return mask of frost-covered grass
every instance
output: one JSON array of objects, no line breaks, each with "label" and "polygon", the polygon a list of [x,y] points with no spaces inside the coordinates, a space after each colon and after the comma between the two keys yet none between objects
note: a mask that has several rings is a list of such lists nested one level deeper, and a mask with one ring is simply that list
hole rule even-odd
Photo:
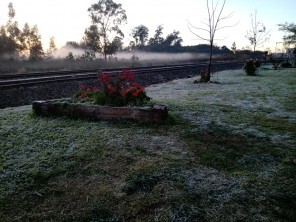
[{"label": "frost-covered grass", "polygon": [[241,130],[265,133],[266,130],[270,131],[269,128],[260,127],[265,124],[278,122],[277,126],[283,130],[274,132],[274,134],[291,133],[285,129],[293,126],[296,122],[296,107],[295,103],[296,99],[296,69],[276,71],[270,70],[262,70],[258,76],[245,76],[242,70],[230,71],[225,71],[217,73],[212,78],[219,81],[221,84],[198,84],[200,85],[191,84],[193,79],[176,80],[169,83],[155,85],[148,88],[149,95],[153,98],[156,98],[178,112],[182,116],[190,120],[201,128],[206,128],[208,124],[213,123],[230,128],[237,128]]},{"label": "frost-covered grass", "polygon": [[147,87],[148,95],[157,101],[168,105],[171,113],[170,120],[163,125],[119,122],[76,120],[64,118],[45,118],[32,115],[31,106],[0,110],[0,221],[292,221],[296,216],[296,96],[296,69],[275,70],[262,70],[258,76],[246,76],[241,70],[219,72],[212,78],[221,84],[193,84],[193,79],[176,80],[172,82]]}]

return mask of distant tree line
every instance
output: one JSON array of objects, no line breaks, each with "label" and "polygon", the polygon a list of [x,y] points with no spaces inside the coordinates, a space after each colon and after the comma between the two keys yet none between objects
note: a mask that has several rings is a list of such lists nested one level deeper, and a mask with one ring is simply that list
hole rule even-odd
[{"label": "distant tree line", "polygon": [[35,24],[32,28],[27,22],[21,30],[18,25],[18,22],[14,19],[16,14],[12,3],[9,3],[8,8],[9,9],[8,16],[8,20],[6,24],[0,26],[0,56],[2,57],[6,55],[10,55],[23,57],[27,57],[30,59],[37,59],[43,57],[44,53],[41,41],[41,37],[39,33],[38,28]]},{"label": "distant tree line", "polygon": [[[78,58],[90,60],[95,59],[97,54],[101,54],[105,60],[112,56],[119,51],[125,51],[138,50],[150,52],[180,52],[205,53],[224,54],[237,52],[235,42],[230,49],[225,46],[219,47],[213,44],[203,44],[192,46],[182,46],[183,41],[179,31],[175,30],[166,36],[163,35],[163,25],[159,25],[154,32],[153,36],[149,39],[149,29],[144,25],[139,25],[131,30],[131,34],[132,40],[127,47],[123,47],[124,34],[121,29],[121,25],[127,23],[127,15],[121,4],[117,4],[111,0],[98,0],[97,3],[91,5],[88,10],[91,21],[91,25],[85,29],[83,38],[80,42],[68,41],[65,46],[82,49],[85,52]],[[45,58],[52,58],[53,54],[56,48],[54,36],[50,38],[49,49],[44,52],[39,31],[37,26],[32,26],[25,22],[24,28],[20,29],[18,23],[15,19],[15,11],[11,2],[8,6],[8,20],[5,25],[0,25],[0,58],[4,58],[7,56],[14,56],[33,60]],[[290,35],[285,35],[284,40],[290,44],[295,40],[295,24],[285,24],[280,25],[280,29],[288,33],[293,33]],[[75,59],[74,55],[70,52],[66,59]],[[257,45],[260,40],[255,40]]]},{"label": "distant tree line", "polygon": [[[68,41],[65,45],[65,47],[71,46],[73,48],[78,48],[84,50],[84,54],[78,58],[91,60],[95,58],[97,53],[101,53],[105,60],[119,51],[123,51],[138,50],[150,52],[178,52],[207,53],[209,50],[209,46],[205,44],[194,46],[182,46],[183,39],[180,35],[180,32],[175,30],[166,36],[163,35],[164,26],[160,25],[156,28],[153,37],[149,38],[149,29],[144,25],[139,25],[131,30],[131,35],[133,39],[126,48],[123,47],[123,43],[124,33],[120,30],[120,25],[126,23],[127,19],[126,13],[121,4],[114,3],[112,0],[100,0],[88,9],[92,24],[84,30],[84,36],[80,42]],[[53,54],[56,49],[54,36],[50,38],[49,49],[44,52],[39,31],[37,26],[30,26],[27,22],[21,30],[15,18],[15,11],[11,2],[8,6],[9,11],[7,24],[0,26],[0,57],[4,58],[5,56],[26,58],[33,60],[44,58],[52,58]],[[213,53],[227,53],[232,52],[226,46],[220,47],[214,45]],[[67,59],[74,59],[73,53],[69,53]]]}]

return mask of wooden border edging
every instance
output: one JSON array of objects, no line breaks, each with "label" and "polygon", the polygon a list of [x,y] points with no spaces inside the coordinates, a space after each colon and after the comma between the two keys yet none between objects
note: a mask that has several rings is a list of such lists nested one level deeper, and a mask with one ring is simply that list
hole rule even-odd
[{"label": "wooden border edging", "polygon": [[76,104],[72,103],[66,103],[54,101],[34,101],[32,105],[33,110],[36,115],[49,116],[65,116],[78,118],[80,117],[84,118],[88,118],[98,120],[133,120],[147,122],[155,122],[159,123],[164,121],[168,115],[168,111],[166,105],[156,105],[151,109],[138,108],[120,107],[101,106],[95,105]]}]

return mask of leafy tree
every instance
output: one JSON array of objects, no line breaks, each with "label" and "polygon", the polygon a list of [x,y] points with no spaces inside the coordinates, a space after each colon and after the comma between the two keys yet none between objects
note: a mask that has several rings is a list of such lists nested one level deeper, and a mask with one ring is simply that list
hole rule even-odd
[{"label": "leafy tree", "polygon": [[0,54],[10,54],[23,55],[27,56],[31,59],[39,58],[44,54],[41,41],[41,36],[39,35],[37,26],[34,26],[32,29],[26,22],[22,30],[19,29],[17,21],[14,21],[15,14],[16,14],[12,3],[9,3],[8,7],[9,11],[8,16],[8,21],[6,26],[1,26],[0,31]]},{"label": "leafy tree", "polygon": [[47,55],[48,57],[52,57],[54,52],[57,50],[55,42],[55,38],[52,36],[50,39],[49,45],[49,49],[47,51]]},{"label": "leafy tree", "polygon": [[173,31],[173,33],[170,33],[163,42],[164,45],[168,47],[169,46],[177,46],[177,47],[179,46],[180,47],[183,40],[179,35],[181,33],[178,31]]},{"label": "leafy tree", "polygon": [[75,58],[73,54],[73,52],[69,52],[67,56],[65,58],[66,60],[73,61],[75,60]]},{"label": "leafy tree", "polygon": [[86,46],[86,51],[88,51],[88,53],[94,55],[95,58],[95,52],[101,52],[101,39],[99,31],[97,26],[95,25],[91,25],[90,27],[85,30],[85,34],[84,39],[83,39]]},{"label": "leafy tree", "polygon": [[122,38],[118,37],[115,37],[112,42],[110,46],[111,46],[109,50],[109,53],[107,54],[115,54],[117,51],[122,50],[123,46],[123,43]]},{"label": "leafy tree", "polygon": [[20,37],[22,45],[22,54],[26,56],[29,56],[30,54],[30,50],[32,43],[30,36],[31,36],[31,29],[28,23],[25,23]]},{"label": "leafy tree", "polygon": [[232,47],[231,45],[231,50],[234,52],[232,53],[236,53],[237,46],[236,48],[236,42],[233,42]]},{"label": "leafy tree", "polygon": [[292,23],[287,23],[287,22],[283,24],[279,24],[279,30],[282,31],[283,31],[288,34],[284,36],[283,39],[286,45],[294,44],[295,49],[296,47],[296,24]]},{"label": "leafy tree", "polygon": [[36,25],[31,28],[30,27],[26,22],[23,29],[23,30],[20,36],[20,37],[22,44],[22,54],[29,57],[32,61],[33,60],[40,58],[44,55],[41,39],[38,28]]},{"label": "leafy tree", "polygon": [[90,16],[92,21],[91,27],[86,30],[86,40],[89,46],[95,52],[101,52],[106,60],[109,53],[115,38],[121,38],[125,37],[119,27],[122,23],[126,23],[127,17],[124,9],[122,9],[122,5],[116,3],[111,0],[100,0],[96,3],[91,5],[91,6],[88,10]]},{"label": "leafy tree", "polygon": [[224,53],[230,53],[231,51],[227,46],[223,45],[221,48],[221,52]]},{"label": "leafy tree", "polygon": [[257,20],[257,12],[256,10],[254,15],[251,15],[251,29],[247,31],[246,37],[249,41],[250,43],[253,47],[253,52],[257,51],[256,50],[256,47],[262,45],[269,39],[270,35],[270,30],[267,30],[264,24],[258,21]]},{"label": "leafy tree", "polygon": [[136,27],[132,30],[132,36],[135,40],[137,46],[144,46],[147,41],[148,41],[149,30],[146,26],[142,25],[140,25]]},{"label": "leafy tree", "polygon": [[[203,78],[199,80],[202,82],[209,82],[211,77],[211,71],[212,61],[213,49],[215,37],[216,32],[221,29],[224,28],[229,27],[233,27],[231,26],[219,26],[219,25],[221,21],[231,17],[233,15],[232,14],[222,17],[222,13],[226,2],[226,0],[224,0],[222,5],[219,11],[217,11],[218,3],[214,4],[213,0],[211,1],[211,5],[209,4],[209,0],[207,0],[207,1],[208,23],[202,23],[207,26],[205,27],[207,28],[202,28],[196,27],[192,25],[189,22],[188,26],[189,30],[197,37],[202,40],[209,42],[210,48],[210,52],[208,68],[206,73]],[[200,31],[208,33],[209,35],[210,36],[206,37],[198,33],[198,34],[195,32]],[[193,29],[197,30],[194,32],[191,30]]]},{"label": "leafy tree", "polygon": [[15,11],[12,3],[9,3],[8,7],[9,11],[8,16],[8,21],[6,25],[7,26],[1,26],[1,31],[0,42],[1,42],[6,45],[4,45],[0,46],[1,50],[0,48],[2,54],[18,54],[21,49],[20,40],[19,38],[21,31],[18,27],[18,25],[17,21],[14,21],[15,13]]},{"label": "leafy tree", "polygon": [[149,43],[147,43],[151,46],[155,46],[155,45],[157,46],[163,43],[164,39],[162,36],[163,34],[163,26],[161,25],[159,25],[155,31],[154,37],[149,39]]},{"label": "leafy tree", "polygon": [[83,53],[81,57],[80,58],[80,59],[85,60],[91,60],[95,59],[96,56],[95,55],[93,51],[85,50],[84,55]]},{"label": "leafy tree", "polygon": [[16,45],[13,39],[8,36],[5,26],[1,26],[0,29],[0,56],[2,56],[8,54],[14,54],[16,51]]},{"label": "leafy tree", "polygon": [[7,32],[11,39],[12,38],[15,42],[17,45],[19,42],[19,38],[21,31],[18,27],[18,22],[16,21],[14,21],[15,14],[16,14],[12,3],[9,3],[8,8],[9,8],[9,12],[8,15],[9,19],[6,26]]},{"label": "leafy tree", "polygon": [[128,48],[130,50],[137,48],[136,47],[136,43],[134,41],[130,41]]},{"label": "leafy tree", "polygon": [[81,45],[78,43],[74,41],[67,41],[65,45],[67,48],[67,46],[75,48],[81,48]]},{"label": "leafy tree", "polygon": [[40,59],[44,54],[41,39],[41,37],[39,33],[38,27],[35,25],[31,30],[31,36],[30,34],[31,43],[30,52],[30,56],[29,58],[34,60],[36,59]]}]

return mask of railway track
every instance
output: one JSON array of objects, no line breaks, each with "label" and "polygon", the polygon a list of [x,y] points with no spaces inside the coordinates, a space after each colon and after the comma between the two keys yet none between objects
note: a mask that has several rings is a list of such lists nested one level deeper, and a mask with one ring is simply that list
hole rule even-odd
[{"label": "railway track", "polygon": [[[98,73],[107,73],[114,75],[122,71],[122,67],[117,69],[87,70],[76,70],[66,71],[50,72],[4,75],[0,75],[0,109],[8,107],[27,105],[32,104],[33,101],[55,99],[71,97],[77,90],[80,84],[83,84],[92,86],[97,84]],[[188,78],[196,76],[201,70],[207,67],[207,63],[188,64],[184,64],[165,66],[155,66],[135,68],[131,69],[135,73],[138,83],[145,86],[170,81],[181,78]],[[214,62],[212,69],[214,71],[219,71],[229,69],[236,69],[242,67],[242,63],[236,62]]]},{"label": "railway track", "polygon": [[[122,68],[115,69],[89,70],[76,70],[68,71],[46,72],[27,73],[21,74],[8,74],[0,75],[0,90],[12,88],[23,87],[56,82],[78,80],[82,80],[93,79],[97,78],[98,73],[106,73],[114,75],[122,70]],[[163,72],[176,71],[180,70],[185,71],[189,69],[201,69],[206,67],[208,63],[202,62],[204,63],[190,64],[184,64],[164,66],[155,66],[135,68],[131,69],[136,75],[140,75],[155,74]],[[212,65],[216,67],[228,66],[234,63],[224,62],[216,62]]]}]

